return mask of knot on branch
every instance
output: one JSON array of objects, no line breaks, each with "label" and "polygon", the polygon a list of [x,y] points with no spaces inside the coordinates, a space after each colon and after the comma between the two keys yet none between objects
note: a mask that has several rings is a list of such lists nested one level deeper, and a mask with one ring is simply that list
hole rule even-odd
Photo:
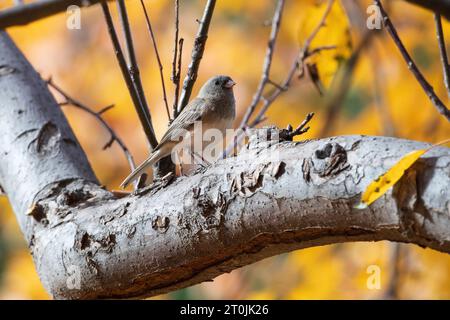
[{"label": "knot on branch", "polygon": [[44,227],[49,226],[51,227],[60,223],[62,219],[70,214],[75,210],[81,207],[85,207],[101,199],[110,199],[114,196],[109,192],[101,188],[94,184],[81,179],[69,179],[60,181],[49,187],[44,189],[41,193],[36,196],[36,199],[27,211],[27,215],[33,218],[40,225]]},{"label": "knot on branch", "polygon": [[322,178],[339,174],[341,172],[350,168],[350,165],[347,161],[347,153],[345,149],[340,144],[336,143],[327,143],[323,148],[315,151],[315,159],[313,160],[314,172],[318,174]]}]

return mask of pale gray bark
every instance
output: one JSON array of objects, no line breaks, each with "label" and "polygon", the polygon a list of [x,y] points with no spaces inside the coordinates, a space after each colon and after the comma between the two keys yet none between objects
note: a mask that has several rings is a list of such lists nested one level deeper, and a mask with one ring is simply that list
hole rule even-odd
[{"label": "pale gray bark", "polygon": [[[125,198],[117,199],[98,185],[87,160],[58,106],[39,77],[5,33],[0,33],[0,183],[7,194],[32,252],[36,267],[44,286],[53,297],[63,299],[84,298],[117,298],[155,295],[209,280],[221,274],[270,256],[297,249],[340,242],[388,240],[411,243],[450,253],[450,149],[441,147],[433,149],[419,160],[397,186],[366,210],[353,209],[365,187],[409,151],[426,147],[424,143],[383,137],[345,136],[297,143],[274,140],[265,141],[260,137],[279,132],[275,129],[258,131],[247,148],[238,156],[218,162],[206,169],[191,176],[165,180]],[[80,288],[74,289],[70,286],[76,283],[76,275],[80,275]]]}]

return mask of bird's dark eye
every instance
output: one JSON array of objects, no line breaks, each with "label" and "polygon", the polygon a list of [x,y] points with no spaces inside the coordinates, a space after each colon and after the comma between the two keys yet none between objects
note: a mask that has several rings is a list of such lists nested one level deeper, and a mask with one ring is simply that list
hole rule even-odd
[{"label": "bird's dark eye", "polygon": [[215,81],[215,85],[218,86],[219,85],[219,81]]}]

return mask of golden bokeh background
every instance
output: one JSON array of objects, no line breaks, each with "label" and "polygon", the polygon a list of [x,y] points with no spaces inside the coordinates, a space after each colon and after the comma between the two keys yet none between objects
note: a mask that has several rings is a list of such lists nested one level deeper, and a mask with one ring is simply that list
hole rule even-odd
[{"label": "golden bokeh background", "polygon": [[[313,248],[276,256],[218,277],[213,281],[158,297],[176,299],[190,298],[235,299],[387,299],[393,277],[397,279],[395,289],[397,298],[428,299],[450,299],[450,255],[410,245],[400,245],[400,260],[393,259],[396,246],[388,242],[352,243]],[[43,78],[50,77],[71,95],[96,110],[113,103],[116,107],[106,113],[105,118],[124,140],[138,163],[147,156],[146,142],[118,67],[107,32],[100,6],[82,10],[80,31],[66,29],[67,15],[63,13],[26,26],[10,28],[9,33]],[[382,135],[393,129],[397,137],[429,142],[436,142],[450,137],[450,126],[436,111],[406,66],[399,53],[385,32],[381,33],[361,55],[355,70],[352,85],[329,129],[331,135],[355,134]],[[214,15],[198,81],[194,90],[194,95],[203,81],[216,74],[229,74],[238,84],[235,91],[238,111],[237,126],[258,84],[270,29],[266,24],[272,17],[275,0],[248,1],[219,0]],[[0,197],[0,299],[45,299],[50,298],[40,283],[27,248],[6,197]],[[432,13],[400,1],[391,1],[388,9],[406,46],[443,101],[448,103],[442,75]],[[64,110],[100,181],[110,189],[116,189],[128,170],[126,159],[116,144],[103,152],[102,147],[110,137],[95,119],[79,110],[66,105]],[[273,62],[271,79],[282,82],[302,42],[319,20],[326,1],[288,0]],[[289,124],[296,126],[308,112],[316,112],[309,131],[303,138],[318,138],[325,125],[327,98],[321,96],[308,78],[294,80],[292,87],[277,100],[270,109],[266,123],[284,127]],[[157,64],[139,1],[127,0],[142,77],[158,138],[168,128]],[[319,55],[315,58],[325,87],[329,87],[337,71],[357,46],[361,36],[351,28],[339,1],[336,1],[326,27],[320,31],[312,46],[337,45],[337,49]],[[161,54],[170,105],[173,97],[173,87],[170,81],[173,40],[173,0],[146,1]],[[185,40],[183,56],[183,79],[194,39],[205,1],[181,0],[180,34]],[[381,269],[381,288],[372,290],[367,287],[367,268],[373,264]],[[447,43],[450,43],[450,25],[445,20],[444,27]],[[12,0],[0,0],[0,10],[12,5]],[[361,1],[362,13],[366,18],[365,10],[372,1]],[[117,23],[116,6],[111,4],[111,8]],[[395,264],[398,268],[398,275],[393,272]]]}]

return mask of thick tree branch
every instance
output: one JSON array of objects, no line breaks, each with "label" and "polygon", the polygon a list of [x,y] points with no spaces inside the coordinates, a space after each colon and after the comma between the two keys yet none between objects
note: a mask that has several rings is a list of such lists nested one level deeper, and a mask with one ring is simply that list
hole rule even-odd
[{"label": "thick tree branch", "polygon": [[19,213],[18,218],[21,227],[27,239],[32,240],[31,222],[25,214],[42,189],[57,181],[72,181],[80,179],[85,181],[98,182],[90,167],[88,161],[57,103],[48,90],[46,84],[34,70],[4,31],[0,31],[0,116],[1,126],[0,183],[6,192],[15,212]]},{"label": "thick tree branch", "polygon": [[101,2],[112,1],[110,0],[40,0],[42,1],[37,1],[26,4],[19,5],[0,11],[0,29],[4,29],[8,27],[19,25],[25,25],[31,22],[62,12],[66,11],[69,6],[74,5],[81,7],[87,7]]}]

